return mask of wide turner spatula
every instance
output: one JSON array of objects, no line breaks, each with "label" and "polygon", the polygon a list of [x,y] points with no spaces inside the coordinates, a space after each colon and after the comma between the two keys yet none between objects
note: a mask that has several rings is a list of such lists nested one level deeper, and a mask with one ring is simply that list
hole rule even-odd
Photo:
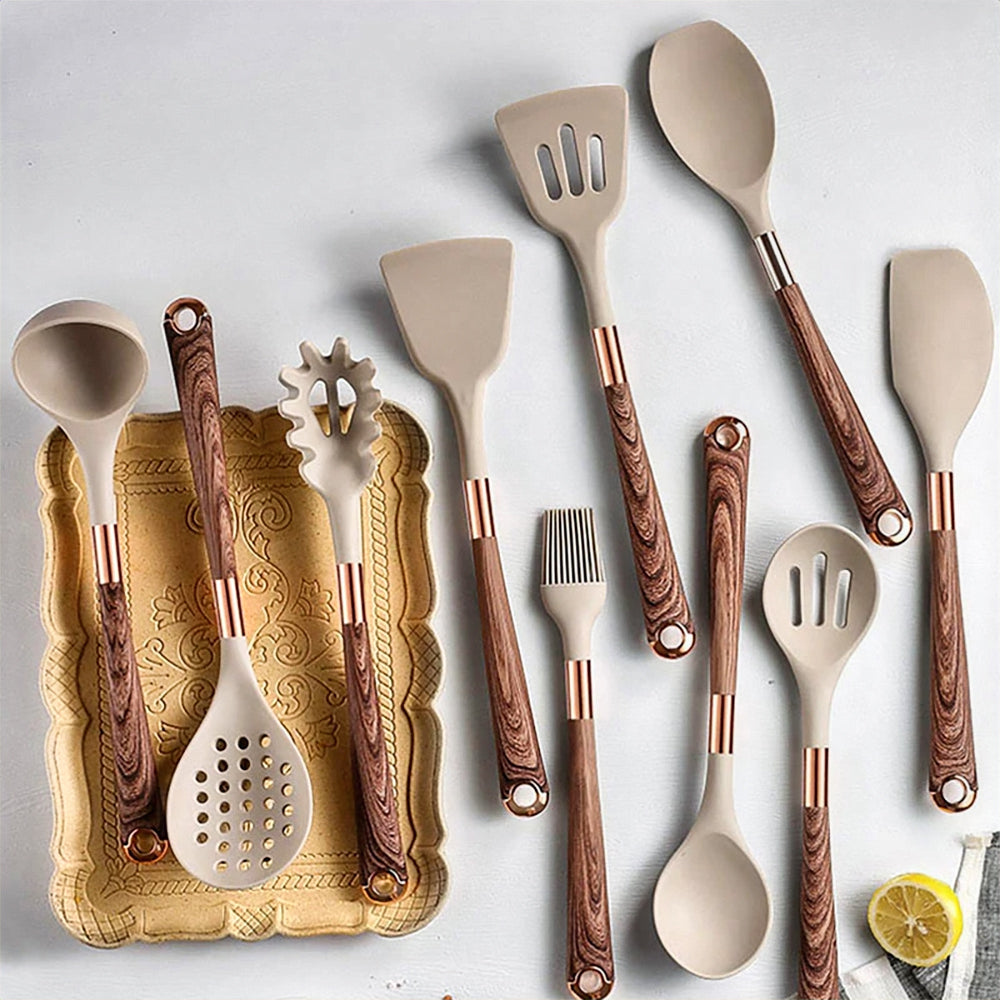
[{"label": "wide turner spatula", "polygon": [[768,84],[756,59],[739,38],[715,21],[705,21],[685,26],[660,38],[653,48],[649,68],[650,97],[662,132],[686,166],[733,207],[747,227],[779,306],[840,465],[868,536],[881,545],[897,545],[908,539],[913,521],[905,501],[893,480],[847,384],[785,259],[771,220],[768,191],[775,138],[774,112]]},{"label": "wide turner spatula", "polygon": [[483,430],[483,409],[486,381],[506,352],[512,281],[513,246],[506,239],[472,238],[425,243],[384,255],[379,262],[392,306],[409,353],[416,367],[443,391],[452,413],[458,438],[470,537],[474,558],[481,629],[502,802],[514,815],[536,815],[547,805],[549,790],[533,719],[524,672],[504,580],[494,522]]},{"label": "wide turner spatula", "polygon": [[624,202],[627,125],[627,94],[620,86],[589,86],[540,95],[505,107],[496,113],[495,121],[529,210],[539,224],[562,239],[574,262],[584,291],[593,342],[611,424],[624,503],[643,608],[647,641],[658,654],[676,659],[691,650],[696,635],[624,366],[605,271],[605,234]]},{"label": "wide turner spatula", "polygon": [[952,470],[955,447],[984,390],[991,369],[994,335],[993,321],[987,293],[972,262],[958,249],[909,250],[893,257],[890,266],[890,337],[894,386],[921,440],[926,465],[931,553],[931,731],[929,790],[934,803],[944,811],[959,812],[971,806],[977,794],[977,780],[955,531]]}]

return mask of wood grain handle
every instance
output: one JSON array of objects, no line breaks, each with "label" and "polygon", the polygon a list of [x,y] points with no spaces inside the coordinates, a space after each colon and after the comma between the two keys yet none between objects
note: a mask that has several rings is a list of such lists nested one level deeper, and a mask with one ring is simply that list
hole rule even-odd
[{"label": "wood grain handle", "polygon": [[142,863],[159,860],[167,851],[166,823],[161,800],[151,739],[135,656],[125,590],[121,581],[98,585],[102,636],[108,686],[112,745],[115,769],[120,838],[123,850],[131,860]]},{"label": "wood grain handle", "polygon": [[506,808],[516,815],[534,815],[542,811],[548,800],[549,788],[533,719],[525,677],[504,580],[497,539],[493,536],[482,536],[471,540],[475,568],[482,640],[502,800]]},{"label": "wood grain handle", "polygon": [[694,645],[695,631],[658,492],[644,443],[629,385],[625,381],[605,386],[605,397],[610,420],[633,555],[643,608],[647,641],[658,655],[674,658],[685,655]]},{"label": "wood grain handle", "polygon": [[407,888],[407,873],[392,775],[384,736],[373,664],[366,623],[362,621],[342,625],[345,648],[345,668],[350,730],[352,772],[354,783],[362,891],[372,902],[383,903],[399,898]]},{"label": "wood grain handle", "polygon": [[973,736],[969,683],[960,589],[956,535],[953,529],[930,531],[931,559],[931,730],[929,790],[936,805],[948,812],[964,811],[974,802],[978,786]]},{"label": "wood grain handle", "polygon": [[867,533],[875,542],[885,545],[895,545],[905,541],[912,531],[912,516],[901,493],[893,480],[858,407],[811,313],[799,286],[793,283],[774,291],[816,403]]},{"label": "wood grain handle", "polygon": [[[170,355],[196,491],[204,526],[205,541],[213,579],[220,580],[237,575],[222,428],[211,316],[203,303],[193,298],[180,298],[166,308],[163,325]],[[182,330],[181,321],[188,312],[194,316],[194,326]]]},{"label": "wood grain handle", "polygon": [[800,898],[800,918],[801,930],[799,972],[799,996],[805,1000],[837,1000],[839,992],[836,930],[830,841],[829,810],[824,806],[804,806]]},{"label": "wood grain handle", "polygon": [[746,426],[738,418],[725,416],[710,423],[704,432],[703,445],[707,487],[707,540],[710,575],[710,681],[712,694],[735,694],[740,620],[743,589],[747,491],[750,439]]},{"label": "wood grain handle", "polygon": [[614,969],[603,835],[596,758],[594,724],[592,719],[569,719],[569,778],[568,880],[567,935],[567,982],[571,993],[582,1000],[605,997],[614,984]]}]

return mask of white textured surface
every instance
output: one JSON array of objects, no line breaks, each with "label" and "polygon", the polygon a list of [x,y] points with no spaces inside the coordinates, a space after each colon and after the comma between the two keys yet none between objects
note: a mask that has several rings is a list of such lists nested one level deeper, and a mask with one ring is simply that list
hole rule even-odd
[{"label": "white textured surface", "polygon": [[[136,319],[150,346],[152,369],[142,409],[176,408],[159,322],[163,307],[180,293],[202,296],[215,314],[223,400],[262,408],[278,399],[277,368],[296,359],[297,340],[349,336],[354,351],[375,357],[381,390],[418,414],[436,443],[432,524],[447,679],[438,704],[446,731],[443,796],[452,892],[439,918],[413,937],[165,945],[96,953],[68,938],[48,911],[50,806],[42,752],[47,720],[35,679],[45,641],[36,609],[42,554],[31,465],[50,421],[28,404],[2,364],[2,754],[3,997],[559,997],[563,995],[565,762],[558,636],[538,602],[538,514],[546,505],[595,505],[612,598],[595,631],[600,760],[620,997],[778,998],[794,991],[797,931],[798,737],[794,681],[764,627],[758,593],[767,557],[789,532],[813,519],[859,525],[781,323],[736,216],[676,161],[658,134],[642,87],[648,48],[662,32],[713,15],[740,34],[766,68],[779,120],[772,202],[786,252],[899,483],[924,522],[919,446],[890,388],[885,320],[887,259],[904,246],[959,245],[980,268],[996,308],[1000,267],[998,8],[995,3],[846,4],[206,4],[2,4],[3,357],[21,323],[47,302],[80,295],[108,301]],[[956,455],[961,556],[982,793],[974,810],[958,818],[937,813],[924,793],[927,743],[926,548],[920,536],[898,551],[875,551],[884,593],[879,618],[844,674],[833,711],[832,821],[842,967],[874,957],[863,914],[870,890],[888,876],[914,868],[950,879],[959,865],[960,835],[1000,821],[997,378],[993,378]],[[607,429],[576,281],[557,242],[528,219],[491,123],[496,107],[543,90],[595,82],[624,82],[633,99],[629,200],[611,231],[609,267],[628,368],[703,642],[688,661],[664,664],[646,652]],[[409,366],[379,280],[378,255],[415,241],[461,235],[509,235],[517,250],[511,349],[487,396],[488,444],[507,580],[555,795],[547,814],[525,823],[503,815],[498,804],[454,439],[443,401]],[[737,728],[737,810],[774,893],[775,927],[757,963],[735,980],[708,984],[681,973],[658,948],[650,920],[654,878],[694,817],[703,778],[707,661],[700,430],[713,415],[738,413],[753,432],[744,629]]]}]

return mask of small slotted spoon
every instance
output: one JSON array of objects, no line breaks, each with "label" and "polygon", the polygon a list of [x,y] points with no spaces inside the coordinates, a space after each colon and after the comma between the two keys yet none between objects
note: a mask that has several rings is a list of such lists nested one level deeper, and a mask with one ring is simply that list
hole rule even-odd
[{"label": "small slotted spoon", "polygon": [[[407,871],[391,770],[383,730],[376,675],[367,628],[361,533],[361,498],[378,465],[371,448],[382,432],[375,415],[383,400],[373,381],[376,369],[370,358],[353,361],[345,338],[337,338],[329,355],[324,355],[310,341],[299,344],[303,365],[282,367],[279,380],[289,391],[278,403],[279,412],[294,425],[286,434],[288,444],[302,454],[299,473],[327,502],[337,566],[338,599],[345,653],[345,677],[350,718],[351,760],[354,785],[362,891],[371,902],[384,903],[399,898],[407,887]],[[324,432],[310,403],[310,392],[319,381],[326,388],[330,433]],[[354,389],[355,401],[344,426],[336,390],[341,379]]]},{"label": "small slotted spoon", "polygon": [[628,102],[626,92],[619,86],[589,86],[540,95],[505,107],[496,112],[495,121],[531,215],[542,227],[560,237],[572,257],[582,285],[617,458],[618,470],[642,603],[647,641],[658,655],[675,658],[688,654],[695,642],[694,626],[624,367],[606,276],[605,234],[624,202]]},{"label": "small slotted spoon", "polygon": [[797,531],[780,546],[770,561],[763,584],[763,606],[768,625],[792,668],[800,692],[803,742],[803,833],[800,908],[799,996],[805,1000],[833,1000],[839,996],[836,933],[828,803],[829,722],[833,693],[845,664],[870,627],[877,609],[879,589],[876,569],[865,545],[852,532],[833,524],[815,524]]},{"label": "small slotted spoon", "polygon": [[[260,692],[248,651],[235,556],[220,413],[211,316],[201,301],[182,297],[166,308],[163,327],[170,352],[194,481],[203,523],[220,635],[221,658],[217,686],[208,711],[177,764],[167,795],[167,823],[171,845],[178,860],[192,875],[218,888],[249,889],[275,877],[294,860],[308,834],[312,813],[311,784],[306,766],[290,734],[281,724]],[[182,319],[193,314],[193,324],[187,328]]]}]

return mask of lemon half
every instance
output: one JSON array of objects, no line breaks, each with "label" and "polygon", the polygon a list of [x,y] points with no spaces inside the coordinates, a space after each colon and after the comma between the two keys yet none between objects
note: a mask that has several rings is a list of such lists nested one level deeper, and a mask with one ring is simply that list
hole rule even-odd
[{"label": "lemon half", "polygon": [[962,931],[963,919],[959,900],[952,888],[940,880],[918,873],[909,873],[893,878],[877,889],[870,900],[867,917],[870,929],[884,951],[910,965],[928,967],[941,963],[954,950]]}]

